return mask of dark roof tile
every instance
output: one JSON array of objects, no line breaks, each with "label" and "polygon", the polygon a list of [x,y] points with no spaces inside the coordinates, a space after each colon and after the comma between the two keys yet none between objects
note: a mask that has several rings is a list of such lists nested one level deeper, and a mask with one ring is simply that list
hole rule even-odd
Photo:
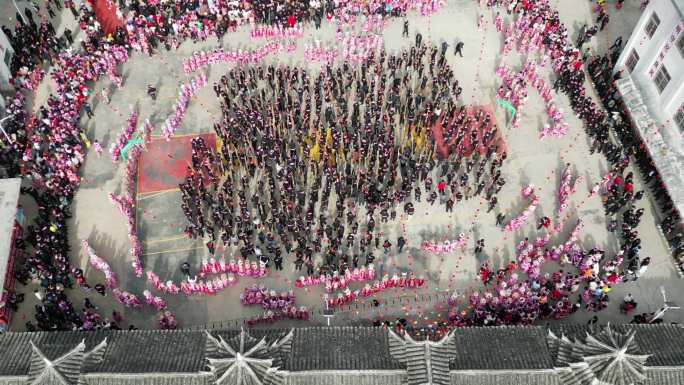
[{"label": "dark roof tile", "polygon": [[[676,343],[673,341],[684,341],[684,326],[676,324],[659,324],[655,325],[641,324],[611,325],[611,328],[617,332],[624,333],[631,329],[636,329],[635,340],[642,354],[647,354],[651,355],[646,362],[646,366],[684,366],[684,344],[680,342]],[[587,333],[590,329],[588,325],[574,324],[555,324],[551,326],[551,331],[559,337],[563,334],[571,338],[581,338],[583,341]]]},{"label": "dark roof tile", "polygon": [[455,330],[452,344],[453,350],[453,357],[450,364],[451,369],[460,370],[481,370],[485,369],[498,370],[521,369],[551,369],[553,365],[546,343],[546,330],[540,327],[470,327]]},{"label": "dark roof tile", "polygon": [[[103,376],[108,374],[167,373],[197,373],[206,369],[204,360],[206,336],[205,331],[127,331],[6,333],[0,335],[0,377],[24,376],[28,373],[31,353],[30,340],[50,359],[54,359],[73,349],[81,340],[85,339],[86,351],[90,351],[106,337],[108,342],[104,355],[104,361],[87,368],[87,372]],[[314,370],[392,370],[406,368],[390,356],[388,334],[384,328],[359,327],[312,327],[295,329],[292,341],[292,350],[281,369],[296,372]],[[497,327],[493,328],[463,328],[455,331],[450,350],[450,370],[469,371],[490,370],[495,372],[503,370],[548,369],[554,365],[546,341],[547,330],[543,327]],[[677,325],[615,325],[614,330],[622,332],[636,327],[636,341],[643,354],[652,354],[646,363],[649,373],[659,367],[684,367],[684,327]],[[572,338],[585,337],[587,326],[562,324],[551,327],[558,337],[564,333]],[[266,337],[270,342],[286,334],[286,329],[250,329],[250,334],[256,338]],[[671,373],[658,372],[657,376],[672,378],[683,375],[677,370]],[[211,331],[226,338],[235,335],[238,331]]]},{"label": "dark roof tile", "polygon": [[314,328],[296,328],[292,346],[292,355],[290,360],[283,369],[294,371],[319,370],[367,370],[382,369],[386,370],[403,368],[401,364],[390,356],[387,331],[383,328],[363,327],[312,327]]},{"label": "dark roof tile", "polygon": [[173,331],[163,331],[138,330],[134,331],[117,331],[111,333],[104,359],[94,370],[94,372],[119,373],[153,373],[174,372],[178,373],[199,372],[204,368],[204,349],[206,336],[204,332],[179,330]]}]

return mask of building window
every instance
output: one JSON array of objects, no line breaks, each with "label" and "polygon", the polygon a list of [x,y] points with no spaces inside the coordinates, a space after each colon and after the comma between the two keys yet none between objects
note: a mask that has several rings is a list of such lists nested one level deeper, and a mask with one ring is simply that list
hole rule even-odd
[{"label": "building window", "polygon": [[632,70],[633,71],[637,64],[639,60],[639,56],[635,49],[632,49],[626,61],[626,66],[631,74]]},{"label": "building window", "polygon": [[680,131],[684,133],[684,104],[683,104],[676,113],[674,117],[674,120],[678,127]]},{"label": "building window", "polygon": [[670,81],[670,74],[665,67],[666,66],[662,66],[656,73],[655,80],[656,87],[658,87],[658,92],[663,93],[663,91],[667,85]]},{"label": "building window", "polygon": [[653,13],[650,18],[646,26],[646,33],[649,38],[652,38],[656,31],[660,23],[660,20],[656,13]]},{"label": "building window", "polygon": [[682,33],[679,38],[677,42],[677,47],[681,55],[684,57],[684,33]]}]

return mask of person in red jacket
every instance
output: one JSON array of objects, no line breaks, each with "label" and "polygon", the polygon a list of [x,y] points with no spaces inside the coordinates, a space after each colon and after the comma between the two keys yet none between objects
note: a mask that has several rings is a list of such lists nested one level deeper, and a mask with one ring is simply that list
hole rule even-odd
[{"label": "person in red jacket", "polygon": [[633,186],[632,182],[626,182],[624,186],[624,189],[626,192],[633,193]]},{"label": "person in red jacket", "polygon": [[296,20],[295,16],[291,15],[290,14],[287,18],[287,22],[289,27],[291,28],[295,26]]},{"label": "person in red jacket", "polygon": [[445,190],[446,186],[446,182],[443,180],[439,180],[441,181],[437,184],[437,188],[440,194],[440,195],[444,195]]}]

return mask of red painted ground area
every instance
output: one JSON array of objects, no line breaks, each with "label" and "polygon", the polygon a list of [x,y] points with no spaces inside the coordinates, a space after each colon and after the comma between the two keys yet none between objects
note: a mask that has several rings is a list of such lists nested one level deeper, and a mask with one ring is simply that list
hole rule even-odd
[{"label": "red painted ground area", "polygon": [[[491,118],[489,124],[485,127],[481,128],[479,122],[474,120],[468,125],[464,127],[458,127],[454,129],[448,139],[445,138],[447,131],[447,127],[454,124],[455,118],[450,121],[439,120],[432,129],[432,134],[437,145],[438,152],[442,158],[447,158],[450,153],[456,151],[463,156],[469,156],[473,151],[470,138],[470,133],[473,129],[477,131],[478,141],[482,139],[482,135],[491,129],[492,125],[497,125],[498,129],[495,137],[490,140],[490,143],[496,144],[499,150],[505,150],[506,146],[501,133],[501,127],[497,123],[492,109],[490,105],[478,105],[474,106],[466,106],[466,113],[468,117],[473,117],[481,110],[483,114],[489,114]],[[459,146],[455,145],[458,132],[465,129],[466,133]],[[483,146],[479,146],[478,151],[483,154],[487,149]]]},{"label": "red painted ground area", "polygon": [[94,10],[95,15],[105,34],[115,33],[117,27],[124,27],[123,21],[116,16],[116,6],[112,0],[111,4],[108,0],[89,0]]},{"label": "red painted ground area", "polygon": [[148,151],[144,152],[140,159],[137,185],[139,194],[172,189],[177,187],[184,180],[187,166],[191,163],[191,142],[192,138],[199,136],[203,137],[206,143],[208,148],[215,148],[216,135],[213,133],[206,133],[206,134],[175,137],[168,141],[163,138],[154,138],[148,149]]}]

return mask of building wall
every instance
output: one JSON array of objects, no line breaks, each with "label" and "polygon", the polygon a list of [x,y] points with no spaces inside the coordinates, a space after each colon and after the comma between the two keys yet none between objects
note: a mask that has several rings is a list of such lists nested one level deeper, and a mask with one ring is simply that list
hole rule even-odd
[{"label": "building wall", "polygon": [[1,29],[0,32],[0,90],[8,90],[13,88],[9,83],[9,79],[11,78],[11,74],[9,66],[14,51],[11,45],[9,40],[5,34]]},{"label": "building wall", "polygon": [[[639,56],[639,60],[631,75],[635,83],[640,90],[654,119],[660,127],[664,125],[670,129],[679,130],[674,124],[666,124],[671,121],[674,115],[684,102],[684,57],[676,47],[676,41],[684,35],[684,0],[652,0],[643,13],[615,66],[615,71],[622,69],[628,71],[626,64],[633,49]],[[658,69],[663,64],[672,78],[661,94],[655,86],[655,72],[651,70]],[[652,38],[648,38],[646,27],[654,12],[659,17],[660,23]],[[674,36],[674,41],[670,40]]]}]

